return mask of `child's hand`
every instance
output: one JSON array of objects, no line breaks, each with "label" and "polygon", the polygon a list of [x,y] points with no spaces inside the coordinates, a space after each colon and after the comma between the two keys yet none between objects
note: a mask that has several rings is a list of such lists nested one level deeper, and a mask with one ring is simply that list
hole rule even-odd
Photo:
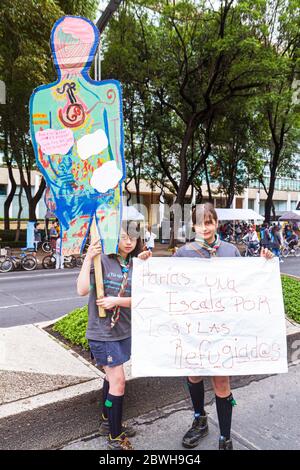
[{"label": "child's hand", "polygon": [[87,251],[87,252],[86,256],[90,259],[92,260],[92,259],[101,254],[102,249],[101,248],[100,240],[98,239],[90,245]]},{"label": "child's hand", "polygon": [[262,248],[260,254],[261,257],[265,257],[267,259],[272,259],[274,256],[272,252],[266,248]]},{"label": "child's hand", "polygon": [[114,308],[118,303],[119,298],[117,297],[104,297],[102,298],[96,299],[96,305],[99,306],[103,307],[105,309],[109,310]]},{"label": "child's hand", "polygon": [[152,252],[149,250],[141,252],[138,256],[138,259],[146,260],[150,257],[152,256]]}]

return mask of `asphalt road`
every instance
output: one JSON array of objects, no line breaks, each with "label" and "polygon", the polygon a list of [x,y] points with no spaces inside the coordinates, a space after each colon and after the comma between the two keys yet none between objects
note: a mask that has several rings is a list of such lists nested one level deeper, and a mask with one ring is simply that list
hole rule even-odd
[{"label": "asphalt road", "polygon": [[87,303],[87,298],[78,296],[76,289],[76,281],[79,271],[78,269],[59,271],[43,271],[27,272],[23,271],[4,274],[0,274],[0,327],[2,328],[35,323],[53,320],[67,313],[77,307],[81,307]]},{"label": "asphalt road", "polygon": [[[78,296],[76,290],[76,281],[79,271],[78,269],[66,269],[62,271],[53,270],[49,271],[40,270],[32,272],[19,271],[5,274],[0,274],[0,327],[2,328],[53,320],[69,312],[75,308],[83,306],[87,303],[87,298]],[[300,277],[300,258],[290,257],[280,264],[281,272],[294,275]]]}]

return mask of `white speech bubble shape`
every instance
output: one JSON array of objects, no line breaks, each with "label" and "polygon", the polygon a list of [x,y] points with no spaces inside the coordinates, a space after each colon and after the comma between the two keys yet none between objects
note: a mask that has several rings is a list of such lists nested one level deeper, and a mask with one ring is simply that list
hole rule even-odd
[{"label": "white speech bubble shape", "polygon": [[100,167],[95,170],[94,171],[90,181],[91,186],[99,192],[102,193],[106,193],[109,189],[113,189],[118,183],[122,177],[122,173],[117,166],[115,160],[106,162]]},{"label": "white speech bubble shape", "polygon": [[107,137],[105,133],[101,128],[93,133],[88,135],[84,136],[77,141],[77,149],[79,157],[83,160],[87,159],[93,155],[96,155],[100,153],[108,147],[108,141]]}]

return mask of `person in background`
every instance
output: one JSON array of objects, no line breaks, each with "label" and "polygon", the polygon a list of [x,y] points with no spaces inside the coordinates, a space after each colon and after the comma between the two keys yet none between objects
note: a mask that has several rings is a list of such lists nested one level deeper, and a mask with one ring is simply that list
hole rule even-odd
[{"label": "person in background", "polygon": [[238,223],[235,230],[235,239],[236,243],[239,243],[241,239],[242,231],[241,225]]},{"label": "person in background", "polygon": [[269,227],[268,223],[264,223],[261,228],[260,235],[260,241],[261,247],[267,248],[269,249],[271,245],[271,236]]},{"label": "person in background", "polygon": [[59,236],[56,240],[55,254],[56,262],[56,269],[64,269],[64,257],[61,253],[61,239]]},{"label": "person in background", "polygon": [[155,245],[155,239],[158,237],[152,232],[152,228],[149,224],[145,234],[145,243],[147,250],[153,252]]},{"label": "person in background", "polygon": [[286,239],[286,240],[289,245],[292,251],[293,249],[294,251],[295,246],[298,244],[299,238],[297,234],[296,234],[294,230],[292,230],[290,235]]},{"label": "person in background", "polygon": [[274,225],[272,228],[271,233],[271,248],[274,255],[278,257],[280,262],[284,262],[283,261],[281,254],[281,248],[283,241],[282,236],[280,232],[280,230],[278,226]]},{"label": "person in background", "polygon": [[284,238],[286,239],[291,236],[292,232],[291,227],[288,223],[284,228]]},{"label": "person in background", "polygon": [[60,236],[60,224],[58,218],[56,218],[55,221],[55,226],[57,233],[58,236]]},{"label": "person in background", "polygon": [[248,232],[243,238],[244,241],[248,242],[248,248],[251,249],[256,249],[257,245],[259,245],[258,235],[257,234],[255,225],[251,225],[249,228]]},{"label": "person in background", "polygon": [[56,244],[58,237],[57,229],[56,228],[57,223],[58,222],[54,221],[51,223],[51,227],[49,232],[50,244],[53,251],[56,252]]},{"label": "person in background", "polygon": [[39,224],[40,225],[37,221],[34,225],[34,241],[35,251],[39,250],[38,249],[38,246],[39,244],[42,240],[41,236],[41,232],[39,228]]}]

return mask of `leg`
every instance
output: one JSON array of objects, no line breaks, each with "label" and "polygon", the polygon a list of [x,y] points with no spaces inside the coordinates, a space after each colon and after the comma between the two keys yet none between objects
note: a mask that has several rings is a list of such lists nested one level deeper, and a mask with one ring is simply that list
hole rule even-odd
[{"label": "leg", "polygon": [[105,366],[104,368],[109,384],[109,388],[106,399],[105,404],[107,411],[110,433],[108,440],[108,448],[114,450],[131,450],[132,448],[131,444],[122,428],[122,419],[123,403],[125,388],[125,377],[123,365],[111,367]]},{"label": "leg", "polygon": [[112,367],[105,366],[104,368],[109,384],[109,388],[106,399],[105,404],[110,427],[111,436],[113,439],[117,437],[121,434],[122,424],[122,417],[123,401],[125,389],[125,377],[124,373],[123,364],[118,366]]},{"label": "leg", "polygon": [[182,445],[186,448],[192,448],[197,446],[202,438],[208,434],[208,430],[207,417],[204,410],[204,385],[202,377],[191,376],[187,378],[187,382],[194,410],[194,420],[191,427],[184,436],[182,441]]},{"label": "leg", "polygon": [[232,443],[230,439],[231,424],[232,418],[232,407],[236,404],[233,398],[230,387],[230,381],[229,377],[223,377],[213,377],[212,382],[215,393],[216,399],[216,404],[221,437],[219,443],[219,449],[227,450],[232,450]]},{"label": "leg", "polygon": [[204,387],[203,378],[201,377],[192,376],[188,377],[187,382],[190,394],[194,409],[195,417],[196,418],[200,416],[204,416],[205,415],[204,408]]}]

